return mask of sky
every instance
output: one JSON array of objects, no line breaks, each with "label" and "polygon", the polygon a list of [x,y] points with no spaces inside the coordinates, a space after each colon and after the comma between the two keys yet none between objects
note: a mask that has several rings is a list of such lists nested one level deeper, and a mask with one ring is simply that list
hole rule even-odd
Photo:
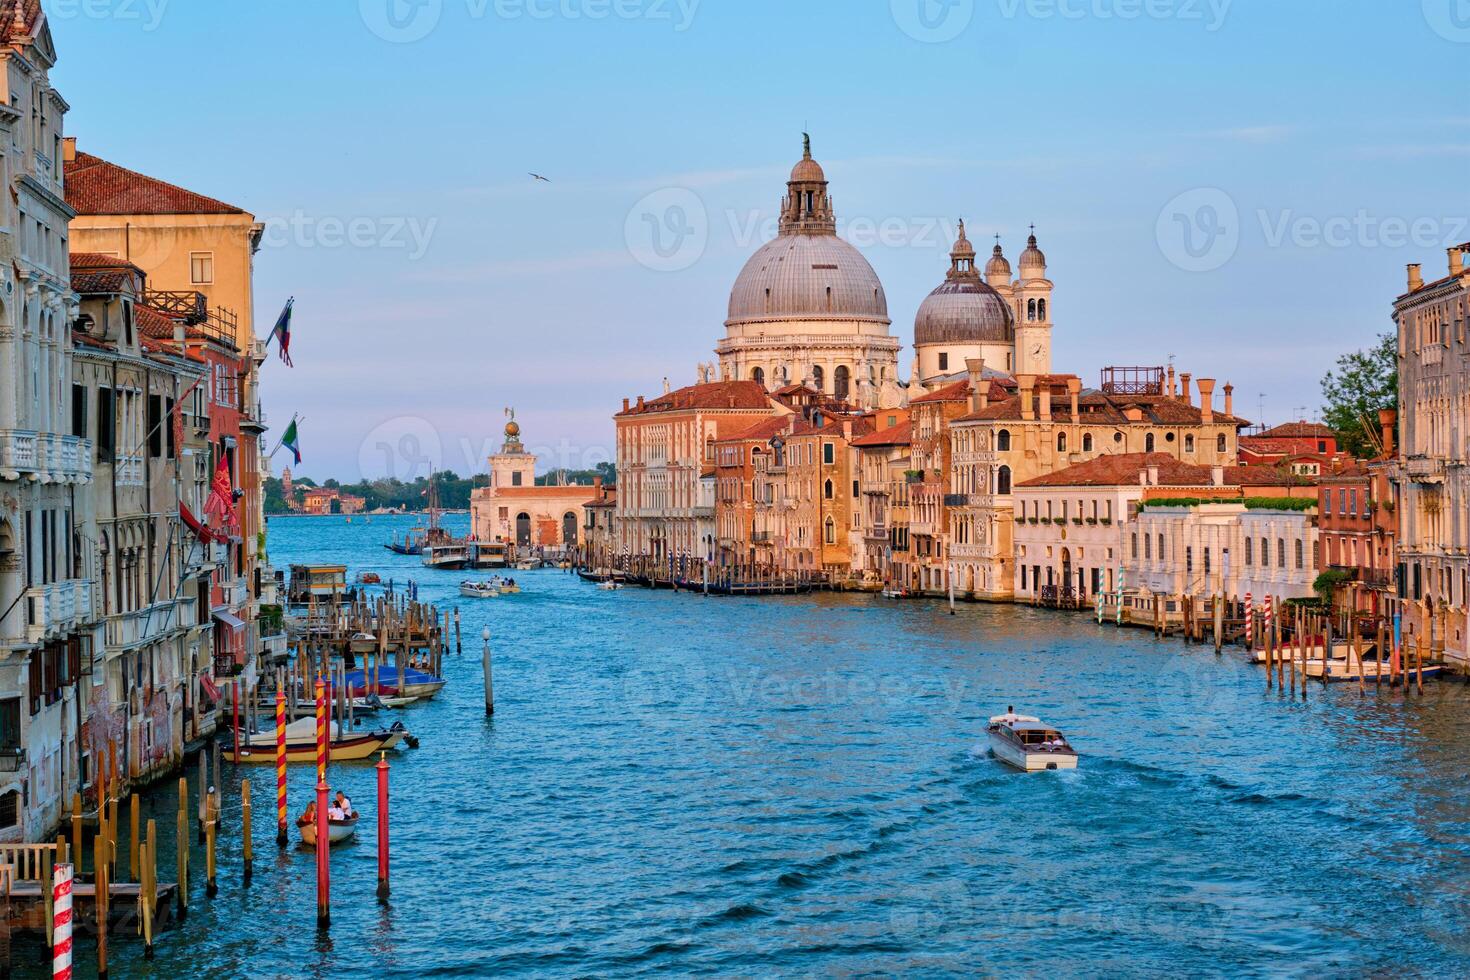
[{"label": "sky", "polygon": [[1236,385],[1236,414],[1272,424],[1319,412],[1320,380],[1337,356],[1387,331],[1411,261],[1442,277],[1449,245],[1470,241],[1470,105],[1463,82],[1470,46],[1469,0],[103,0],[45,0],[61,59],[52,79],[72,107],[65,126],[88,152],[246,208],[268,225],[256,272],[256,332],[266,334],[288,295],[296,297],[292,370],[272,358],[262,380],[266,411],[276,432],[297,414],[305,458],[297,473],[319,479],[422,475],[430,467],[482,472],[512,407],[544,466],[590,467],[613,456],[613,416],[624,398],[690,384],[722,335],[729,290],[748,256],[773,232],[780,197],[806,130],[829,177],[841,233],[861,249],[885,283],[895,335],[909,345],[916,307],[943,280],[957,218],[983,252],[997,233],[1014,263],[1033,222],[1054,283],[1054,368],[1095,384],[1105,365],[1166,365]]}]

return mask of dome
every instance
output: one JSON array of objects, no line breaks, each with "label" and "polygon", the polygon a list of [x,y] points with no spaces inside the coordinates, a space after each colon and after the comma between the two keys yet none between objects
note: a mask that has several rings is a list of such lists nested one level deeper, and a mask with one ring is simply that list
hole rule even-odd
[{"label": "dome", "polygon": [[761,247],[746,264],[732,289],[729,306],[729,323],[792,319],[868,320],[889,324],[886,296],[876,272],[857,249],[834,234],[784,234]]},{"label": "dome", "polygon": [[792,170],[790,181],[794,183],[826,183],[825,171],[818,162],[808,157],[799,161]]},{"label": "dome", "polygon": [[992,257],[987,264],[985,274],[987,282],[1002,282],[1009,283],[1012,276],[1012,269],[1010,263],[1004,256],[1001,246],[998,242],[993,251]]},{"label": "dome", "polygon": [[[1020,268],[1024,278],[1037,278],[1044,277],[1047,263],[1045,255],[1037,246],[1037,239],[1034,233],[1028,238],[1028,246],[1020,258]],[[1034,273],[1034,276],[1028,276],[1027,273]]]},{"label": "dome", "polygon": [[914,341],[916,346],[945,344],[1012,343],[1014,339],[1014,320],[1008,306],[996,291],[978,278],[950,279],[933,291],[922,303],[916,315]]}]

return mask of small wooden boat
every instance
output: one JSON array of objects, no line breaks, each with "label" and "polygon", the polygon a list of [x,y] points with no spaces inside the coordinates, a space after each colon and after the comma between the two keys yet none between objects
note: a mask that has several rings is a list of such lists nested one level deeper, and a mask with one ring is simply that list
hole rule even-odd
[{"label": "small wooden boat", "polygon": [[467,598],[498,598],[502,592],[493,582],[467,582],[460,584],[460,594]]},{"label": "small wooden boat", "polygon": [[1013,711],[1003,715],[992,717],[987,731],[992,750],[997,759],[1025,772],[1049,770],[1076,769],[1078,759],[1077,753],[1058,730],[1034,717],[1017,715]]},{"label": "small wooden boat", "polygon": [[[1419,675],[1419,668],[1401,663],[1397,672],[1392,671],[1390,663],[1383,662],[1373,657],[1366,657],[1360,664],[1356,661],[1334,660],[1325,662],[1320,659],[1307,661],[1302,668],[1306,677],[1316,680],[1322,680],[1325,671],[1327,683],[1354,683],[1362,681],[1368,684],[1383,683],[1391,679],[1415,684]],[[1444,664],[1423,664],[1422,674],[1425,679],[1439,678],[1444,673]]]},{"label": "small wooden boat", "polygon": [[519,585],[512,583],[504,583],[499,586],[499,590],[502,595],[517,595],[522,593],[522,589]]},{"label": "small wooden boat", "polygon": [[[342,732],[336,722],[330,722],[330,756],[333,761],[358,761],[371,759],[378,753],[396,748],[408,734],[401,722],[387,729],[357,732]],[[286,725],[286,760],[288,764],[316,763],[315,718],[307,716]],[[276,732],[272,730],[241,739],[241,763],[271,764],[275,762],[277,745]]]},{"label": "small wooden boat", "polygon": [[906,599],[910,597],[910,593],[906,590],[902,589],[886,588],[882,591],[883,598],[896,599]]},{"label": "small wooden boat", "polygon": [[[398,685],[398,670],[392,667],[383,667],[378,672],[378,679],[381,686],[379,694],[388,691],[398,698],[433,698],[445,685],[445,680],[424,671],[405,666],[402,690]],[[360,667],[347,672],[346,684],[349,691],[361,691],[365,694],[370,691],[372,678]]]},{"label": "small wooden boat", "polygon": [[[328,846],[335,846],[350,840],[355,837],[356,827],[360,819],[360,815],[354,813],[350,818],[328,821]],[[315,822],[302,823],[298,820],[298,829],[303,846],[315,847],[317,838],[316,833],[317,828]]]}]

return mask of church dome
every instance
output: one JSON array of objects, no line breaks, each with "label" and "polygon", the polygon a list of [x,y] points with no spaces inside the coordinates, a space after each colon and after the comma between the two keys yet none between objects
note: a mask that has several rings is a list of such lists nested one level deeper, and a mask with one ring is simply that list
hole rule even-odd
[{"label": "church dome", "polygon": [[834,235],[785,234],[765,244],[749,259],[732,289],[729,306],[730,323],[785,319],[821,318],[889,322],[886,294],[874,269],[856,248]]},{"label": "church dome", "polygon": [[[915,345],[997,343],[1011,343],[1014,339],[1014,320],[1007,304],[993,288],[981,279],[974,265],[975,251],[966,237],[964,223],[960,222],[956,244],[951,254],[952,266],[945,282],[931,293],[920,306],[915,322]],[[997,260],[992,257],[991,267]]]},{"label": "church dome", "polygon": [[997,243],[994,248],[992,256],[986,267],[985,277],[988,282],[999,282],[1010,283],[1012,275],[1012,267],[1004,255],[1001,245]]},{"label": "church dome", "polygon": [[914,341],[916,346],[939,344],[1009,343],[1014,342],[1014,321],[1008,306],[995,290],[980,280],[954,279],[946,282],[932,292],[922,303],[916,316]]},{"label": "church dome", "polygon": [[1028,238],[1028,246],[1020,258],[1020,268],[1023,278],[1045,278],[1047,262],[1044,254],[1038,247],[1037,239],[1034,233]]}]

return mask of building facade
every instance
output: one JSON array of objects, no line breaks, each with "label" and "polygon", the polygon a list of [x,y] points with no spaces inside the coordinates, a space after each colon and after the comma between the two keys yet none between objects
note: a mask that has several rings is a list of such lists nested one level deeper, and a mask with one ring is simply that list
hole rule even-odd
[{"label": "building facade", "polygon": [[501,451],[489,458],[490,486],[474,490],[471,495],[471,534],[475,541],[513,544],[520,551],[572,553],[579,547],[581,530],[586,522],[586,507],[601,498],[600,479],[591,486],[563,485],[537,486],[538,456],[527,451],[521,440],[521,427],[512,416],[505,428]]},{"label": "building facade", "polygon": [[1465,620],[1470,601],[1470,452],[1470,327],[1470,271],[1465,264],[1470,242],[1448,250],[1448,275],[1426,283],[1420,265],[1409,266],[1408,291],[1393,304],[1398,340],[1401,439],[1397,470],[1400,597],[1409,601],[1405,616],[1421,637],[1429,635],[1431,619],[1445,625],[1435,628],[1435,640],[1444,639],[1446,657],[1463,662],[1470,661]]}]

